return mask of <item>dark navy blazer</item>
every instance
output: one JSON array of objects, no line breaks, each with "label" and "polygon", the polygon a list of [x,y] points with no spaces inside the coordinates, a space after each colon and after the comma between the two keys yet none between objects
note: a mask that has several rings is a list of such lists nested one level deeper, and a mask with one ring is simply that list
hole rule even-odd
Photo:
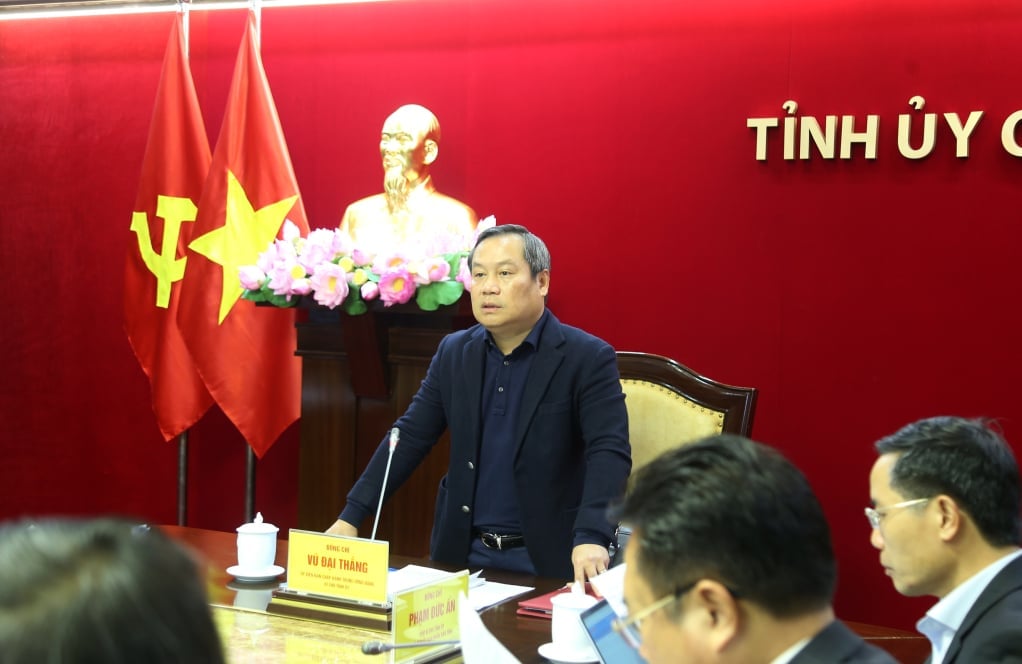
[{"label": "dark navy blazer", "polygon": [[[608,543],[613,540],[614,526],[605,517],[609,502],[622,494],[631,466],[627,418],[614,349],[601,339],[571,326],[563,325],[552,314],[547,322],[528,377],[515,432],[514,482],[520,504],[522,529],[532,562],[541,576],[573,579],[571,559],[575,528],[602,534]],[[388,481],[387,499],[411,474],[447,428],[451,435],[451,453],[448,472],[439,485],[430,556],[437,561],[457,565],[465,565],[471,543],[474,500],[481,435],[480,414],[486,331],[480,324],[446,336],[440,343],[423,382],[407,411],[395,424],[401,430]],[[352,489],[340,518],[357,525],[375,511],[388,453],[388,437],[384,438],[363,474]]]},{"label": "dark navy blazer", "polygon": [[791,660],[789,664],[897,664],[897,660],[884,650],[866,642],[840,621],[835,620],[811,639],[809,643]]},{"label": "dark navy blazer", "polygon": [[993,662],[1000,664],[1022,664],[1022,557],[1018,557],[995,576],[974,603],[954,637],[943,660],[945,664],[959,663],[966,664]]}]

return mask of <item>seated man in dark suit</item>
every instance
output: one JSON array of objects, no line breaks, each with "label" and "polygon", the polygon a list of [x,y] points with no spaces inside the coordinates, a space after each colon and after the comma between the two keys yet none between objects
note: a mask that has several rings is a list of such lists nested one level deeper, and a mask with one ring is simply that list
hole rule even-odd
[{"label": "seated man in dark suit", "polygon": [[952,417],[936,417],[912,423],[875,444],[880,455],[870,474],[870,490],[873,507],[865,510],[872,526],[871,542],[880,552],[880,563],[898,591],[905,596],[931,595],[940,599],[916,625],[932,644],[931,663],[1022,663],[1022,551],[1020,547],[1020,481],[1017,463],[1005,440],[984,421]]},{"label": "seated man in dark suit", "polygon": [[836,619],[831,605],[836,573],[828,526],[820,505],[803,474],[775,450],[738,436],[720,435],[668,451],[638,471],[619,511],[622,522],[634,530],[625,552],[624,594],[629,615],[616,625],[650,663],[731,662],[746,664],[784,664],[893,663],[891,655],[867,643]]},{"label": "seated man in dark suit", "polygon": [[50,662],[65,664],[223,664],[224,657],[202,578],[192,556],[158,530],[116,519],[55,519],[15,522],[0,527],[0,662],[7,664],[34,664]]}]

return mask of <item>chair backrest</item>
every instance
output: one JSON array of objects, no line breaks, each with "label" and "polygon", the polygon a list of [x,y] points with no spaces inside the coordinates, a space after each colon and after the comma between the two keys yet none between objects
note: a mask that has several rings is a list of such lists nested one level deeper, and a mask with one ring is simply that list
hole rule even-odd
[{"label": "chair backrest", "polygon": [[629,431],[632,450],[633,472],[666,450],[708,436],[724,432],[750,436],[757,393],[755,388],[726,385],[700,375],[676,361],[657,355],[636,352],[618,351],[617,360],[629,418]]}]

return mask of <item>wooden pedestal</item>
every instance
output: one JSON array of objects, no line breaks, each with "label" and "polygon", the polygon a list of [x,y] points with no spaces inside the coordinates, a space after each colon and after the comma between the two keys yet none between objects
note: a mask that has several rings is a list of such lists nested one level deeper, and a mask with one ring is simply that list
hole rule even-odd
[{"label": "wooden pedestal", "polygon": [[[443,336],[474,323],[467,293],[458,303],[434,312],[423,312],[412,304],[383,308],[377,301],[366,315],[353,316],[321,308],[310,308],[307,321],[297,323],[298,350],[303,367],[298,510],[298,528],[322,531],[333,523],[344,504],[345,496],[396,419],[405,411],[425,375],[430,360]],[[437,486],[448,465],[449,441],[446,435],[414,474],[383,509],[376,538],[388,540],[395,555],[427,556]],[[363,524],[359,534],[368,538],[372,530],[372,516]]]}]

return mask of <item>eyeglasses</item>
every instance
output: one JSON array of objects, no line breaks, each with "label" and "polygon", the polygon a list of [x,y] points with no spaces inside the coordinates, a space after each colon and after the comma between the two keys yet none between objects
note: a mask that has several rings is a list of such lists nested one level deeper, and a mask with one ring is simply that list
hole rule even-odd
[{"label": "eyeglasses", "polygon": [[[615,619],[612,623],[612,629],[620,634],[631,647],[638,650],[641,644],[641,637],[640,632],[643,621],[658,611],[679,600],[696,586],[703,579],[697,579],[696,581],[680,586],[674,591],[662,597],[643,609],[622,618]],[[725,584],[724,588],[735,598],[740,598],[742,594]]]},{"label": "eyeglasses", "polygon": [[641,637],[639,633],[643,621],[656,612],[679,600],[696,585],[697,581],[681,587],[657,600],[644,608],[623,618],[615,619],[612,624],[612,629],[616,632],[620,633],[627,643],[634,649],[638,650],[641,644]]},{"label": "eyeglasses", "polygon": [[869,507],[865,507],[865,515],[873,529],[879,528],[882,517],[892,510],[917,505],[931,501],[931,498],[920,498],[901,502],[881,508],[877,509]]}]

